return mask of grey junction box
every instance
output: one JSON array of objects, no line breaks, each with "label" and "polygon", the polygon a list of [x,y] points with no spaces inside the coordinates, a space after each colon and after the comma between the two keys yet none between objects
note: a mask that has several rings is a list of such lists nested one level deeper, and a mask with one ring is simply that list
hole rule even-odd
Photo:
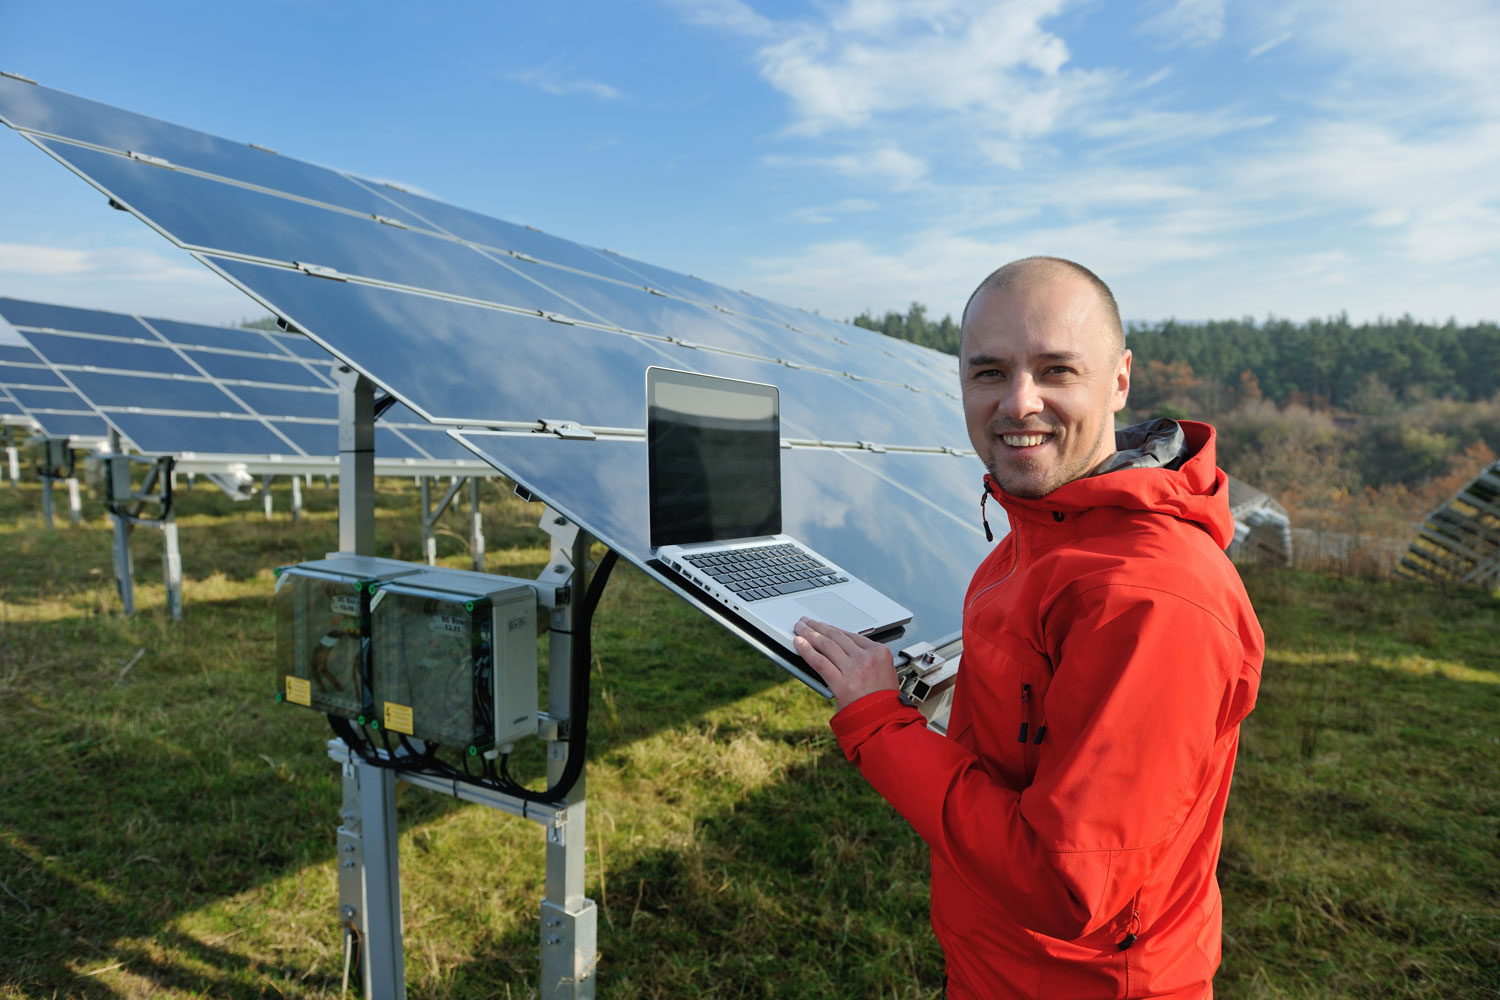
[{"label": "grey junction box", "polygon": [[524,737],[537,735],[538,711],[537,645],[538,623],[536,585],[528,581],[461,570],[424,569],[376,584],[370,603],[371,692],[378,717],[385,729],[476,753],[495,745],[505,747]]},{"label": "grey junction box", "polygon": [[365,674],[362,644],[368,633],[369,610],[374,584],[420,570],[416,564],[391,559],[335,553],[327,558],[278,569],[275,596],[279,693],[288,702],[363,723],[375,719]]}]

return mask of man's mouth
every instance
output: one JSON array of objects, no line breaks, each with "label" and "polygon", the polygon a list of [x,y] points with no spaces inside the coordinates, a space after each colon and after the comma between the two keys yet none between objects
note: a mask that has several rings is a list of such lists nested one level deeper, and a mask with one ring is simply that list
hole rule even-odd
[{"label": "man's mouth", "polygon": [[1000,435],[1001,439],[1006,445],[1016,448],[1024,448],[1038,446],[1050,437],[1049,433],[1033,432],[1029,433],[1005,433]]}]

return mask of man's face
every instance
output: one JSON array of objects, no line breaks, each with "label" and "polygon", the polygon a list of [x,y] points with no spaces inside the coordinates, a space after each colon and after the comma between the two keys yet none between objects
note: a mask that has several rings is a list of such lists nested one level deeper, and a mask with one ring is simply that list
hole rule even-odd
[{"label": "man's face", "polygon": [[1035,499],[1089,473],[1114,452],[1113,415],[1125,405],[1130,379],[1130,351],[1115,358],[1107,309],[1094,288],[1084,278],[1068,273],[1041,276],[1025,287],[1004,291],[985,289],[970,304],[959,354],[962,397],[971,442],[997,483],[1008,493]]}]

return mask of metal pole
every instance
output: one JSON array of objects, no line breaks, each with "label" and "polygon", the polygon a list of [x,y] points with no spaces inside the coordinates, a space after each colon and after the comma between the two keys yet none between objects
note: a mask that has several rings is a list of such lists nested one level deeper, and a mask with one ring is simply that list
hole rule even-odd
[{"label": "metal pole", "polygon": [[355,763],[358,779],[363,847],[363,864],[364,964],[365,996],[371,1000],[398,1000],[405,996],[401,908],[397,846],[396,777],[393,771],[372,766],[361,760]]},{"label": "metal pole", "polygon": [[477,475],[469,477],[471,513],[471,552],[473,569],[477,572],[483,572],[485,561],[485,545],[480,504],[480,479]]},{"label": "metal pole", "polygon": [[[339,914],[346,931],[346,962],[352,963],[357,954],[365,996],[371,1000],[400,1000],[405,996],[394,773],[354,760],[343,768],[344,801],[339,832]],[[339,546],[344,553],[374,556],[374,385],[348,368],[336,373],[340,389],[339,462]]]},{"label": "metal pole", "polygon": [[70,477],[66,481],[68,487],[70,519],[72,524],[77,525],[81,523],[81,504],[78,479]]},{"label": "metal pole", "polygon": [[431,512],[430,494],[431,478],[423,475],[420,479],[420,494],[422,517],[422,546],[428,565],[435,566],[436,562],[436,551],[435,538],[432,527],[433,516]]},{"label": "metal pole", "polygon": [[8,426],[4,428],[5,449],[10,483],[13,487],[17,487],[19,479],[19,451],[15,443],[13,429]]},{"label": "metal pole", "polygon": [[291,514],[293,522],[299,522],[302,509],[302,477],[294,475],[290,477],[291,489]]},{"label": "metal pole", "polygon": [[[585,778],[582,774],[567,796],[564,822],[547,830],[545,892],[540,908],[541,926],[541,1000],[591,1000],[594,996],[594,969],[597,959],[597,910],[593,901],[584,897],[584,850],[586,841]],[[572,574],[568,586],[569,600],[552,611],[549,645],[548,713],[557,719],[570,715],[572,634],[576,605],[583,600],[588,586],[587,558],[591,539],[585,531],[577,530],[569,552],[554,544],[552,566],[557,566],[564,555],[571,560]],[[561,738],[548,743],[548,782],[559,780],[573,747]]]},{"label": "metal pole", "polygon": [[52,487],[52,477],[48,474],[44,473],[41,478],[43,490],[43,516],[45,527],[51,530],[54,526]]},{"label": "metal pole", "polygon": [[273,515],[273,501],[271,493],[271,484],[274,477],[267,475],[262,475],[261,482],[263,497],[263,505],[264,515],[266,520],[271,520]]},{"label": "metal pole", "polygon": [[340,390],[339,417],[339,547],[342,552],[363,555],[375,555],[374,526],[374,385],[361,375],[348,369],[340,369],[337,374]]},{"label": "metal pole", "polygon": [[181,563],[178,530],[174,515],[169,513],[161,525],[163,536],[163,568],[167,602],[172,621],[178,621],[182,618]]}]

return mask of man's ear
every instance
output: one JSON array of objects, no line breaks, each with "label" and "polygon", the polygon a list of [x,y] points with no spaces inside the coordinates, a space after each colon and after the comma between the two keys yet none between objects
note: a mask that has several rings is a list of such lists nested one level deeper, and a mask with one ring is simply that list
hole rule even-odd
[{"label": "man's ear", "polygon": [[1116,381],[1112,400],[1113,412],[1118,412],[1126,406],[1130,385],[1131,375],[1132,353],[1128,348],[1122,352],[1116,375]]}]

